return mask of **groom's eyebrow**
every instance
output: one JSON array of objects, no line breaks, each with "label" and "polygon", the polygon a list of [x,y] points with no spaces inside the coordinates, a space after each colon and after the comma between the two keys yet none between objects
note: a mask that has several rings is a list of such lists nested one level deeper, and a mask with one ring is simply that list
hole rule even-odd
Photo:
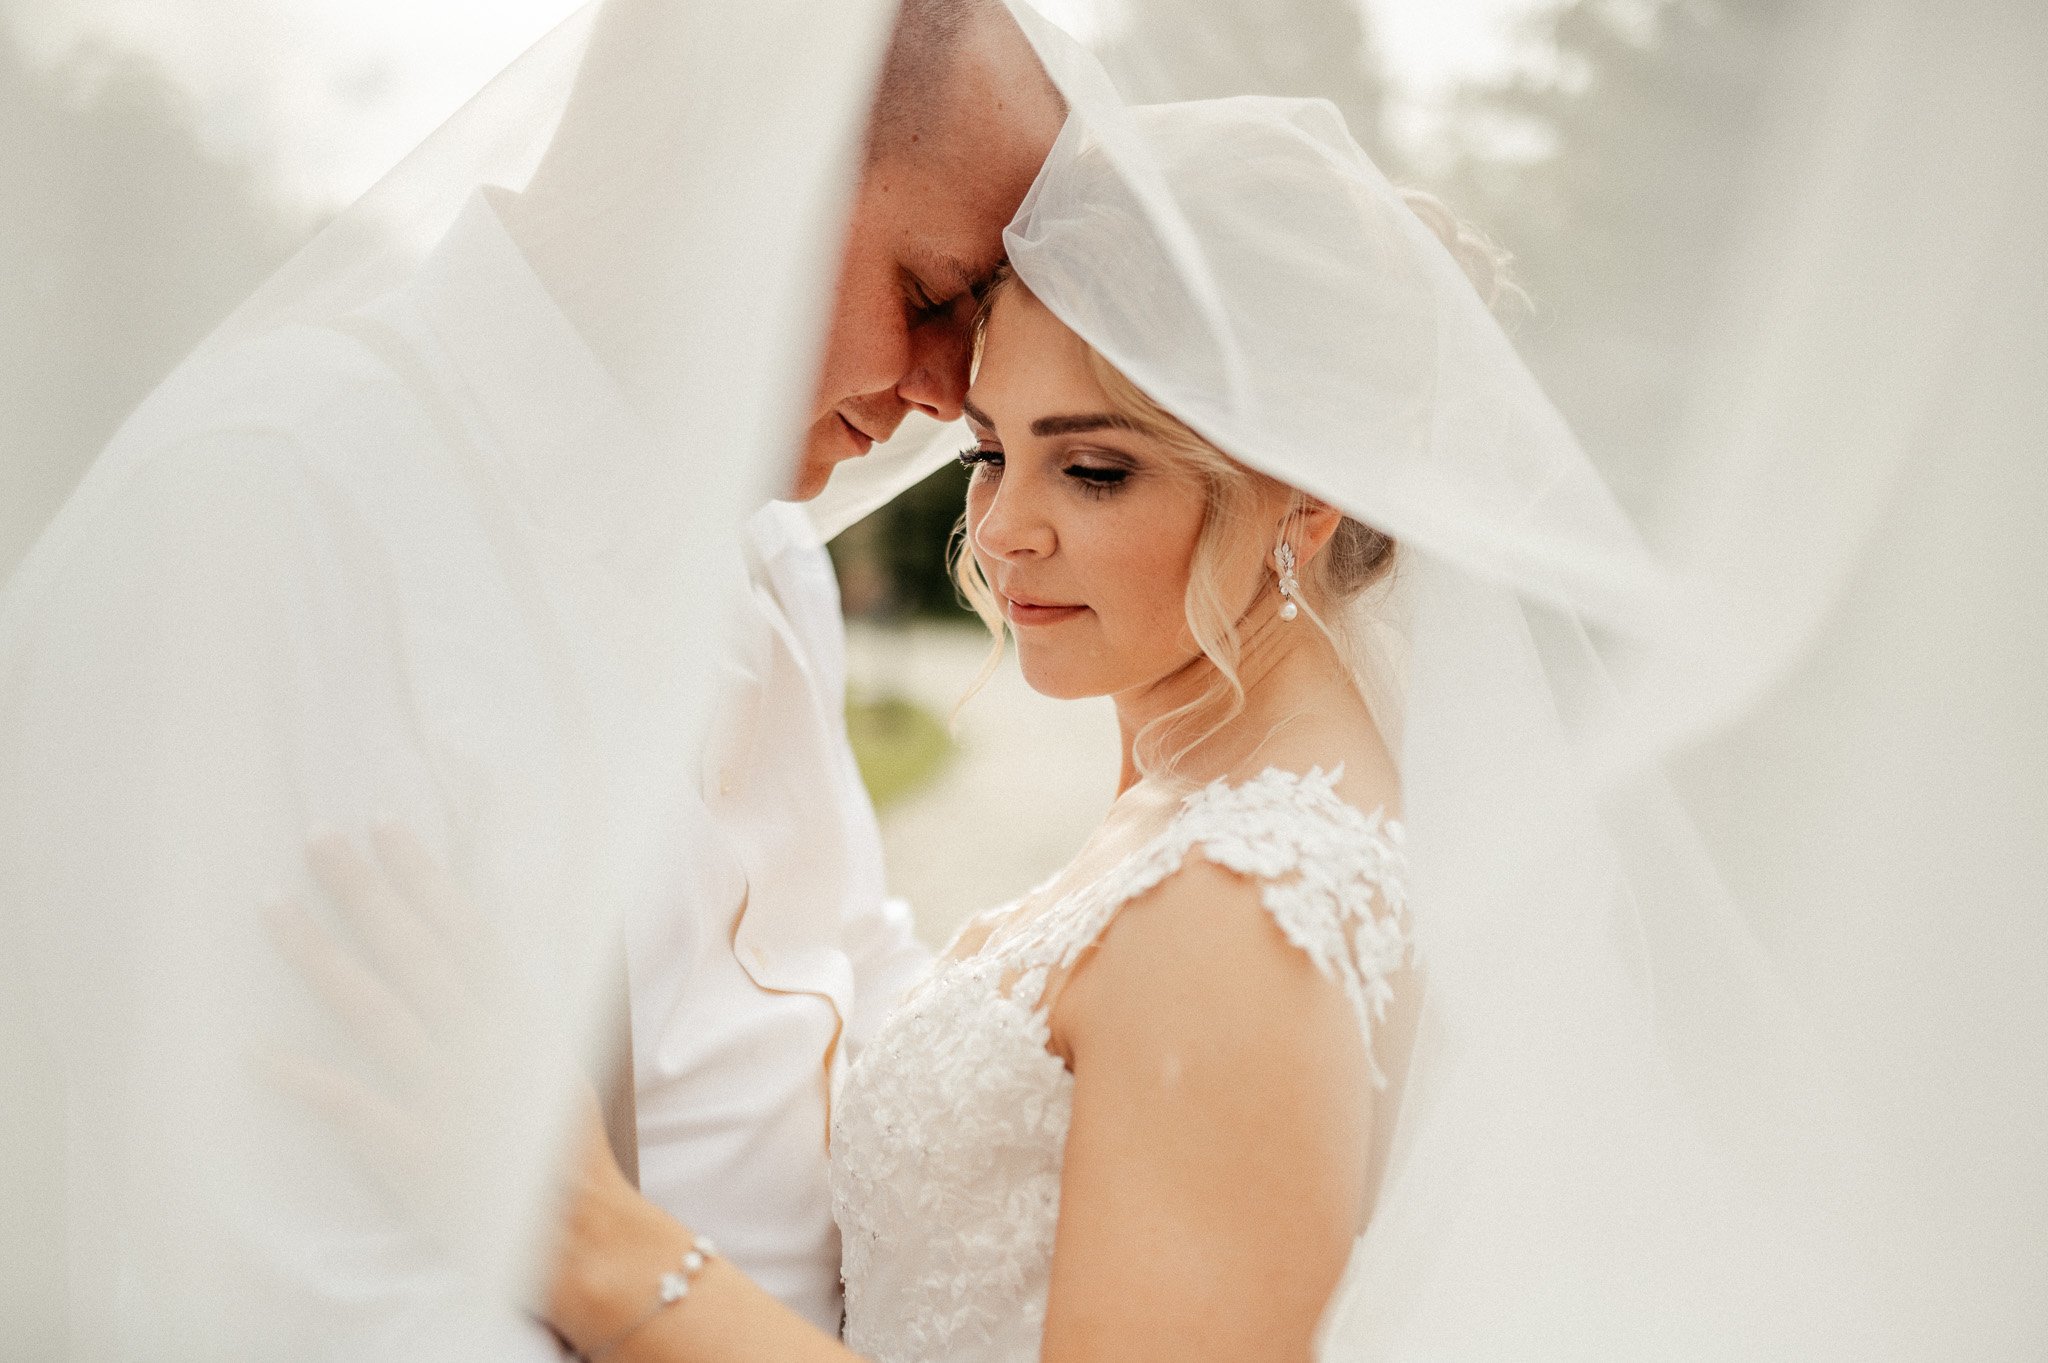
[{"label": "groom's eyebrow", "polygon": [[962,258],[943,254],[934,254],[916,262],[915,271],[938,301],[955,299],[971,293],[978,297],[994,274],[996,266],[981,271]]}]

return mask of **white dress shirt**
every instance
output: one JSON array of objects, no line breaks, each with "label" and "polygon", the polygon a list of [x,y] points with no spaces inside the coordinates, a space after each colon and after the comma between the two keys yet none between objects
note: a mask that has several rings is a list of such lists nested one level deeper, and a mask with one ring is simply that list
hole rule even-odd
[{"label": "white dress shirt", "polygon": [[840,1312],[838,1238],[830,1211],[826,1140],[829,1095],[835,1078],[893,1001],[928,964],[902,903],[884,898],[878,829],[844,732],[843,629],[830,565],[798,508],[776,503],[750,521],[744,636],[721,662],[728,679],[701,773],[701,797],[682,808],[672,862],[677,882],[633,906],[627,932],[642,1189],[650,1198],[711,1237],[762,1285],[828,1331],[837,1332]]},{"label": "white dress shirt", "polygon": [[[734,575],[719,585],[684,584],[684,590],[729,592],[740,607],[738,629],[719,652],[719,700],[701,764],[642,776],[641,799],[665,812],[627,887],[626,939],[642,1191],[715,1242],[767,1290],[835,1334],[840,1320],[838,1241],[830,1210],[826,1140],[832,1077],[927,961],[903,904],[885,898],[878,826],[846,739],[844,637],[832,567],[799,507],[775,502],[751,518]],[[441,248],[418,289],[422,353],[500,414],[507,439],[520,439],[536,392],[555,404],[560,375],[581,376],[595,363],[482,200]],[[662,604],[635,584],[605,583],[606,600],[585,605],[617,626],[610,646],[623,654],[644,648]],[[616,707],[661,716],[671,711],[659,662]],[[589,413],[587,430],[604,430],[617,414]],[[531,461],[574,479],[578,468],[547,464],[548,450]],[[589,384],[594,402],[616,402],[607,385]],[[515,308],[519,319],[482,320],[496,308]],[[506,356],[505,336],[523,337],[521,354]]]},{"label": "white dress shirt", "polygon": [[[717,580],[706,581],[669,548],[675,509],[641,495],[652,461],[692,456],[652,441],[479,196],[407,287],[339,326],[290,328],[200,363],[157,395],[102,458],[0,598],[0,889],[38,907],[34,1006],[50,1030],[84,1038],[62,1050],[71,1285],[108,1356],[190,1347],[211,1357],[409,1356],[395,1345],[438,1320],[431,1290],[410,1322],[398,1248],[356,1174],[253,1080],[247,1056],[314,1007],[262,931],[254,908],[302,882],[307,830],[395,815],[427,836],[486,910],[541,924],[607,898],[627,938],[644,1187],[772,1291],[827,1330],[839,1323],[836,1240],[826,1190],[826,1115],[831,1071],[922,963],[902,909],[884,900],[874,820],[849,758],[839,706],[844,666],[830,569],[794,507],[765,508]],[[710,647],[726,677],[708,751],[688,738],[701,698],[676,680]],[[714,642],[681,623],[706,592],[747,606],[736,642]],[[548,1138],[509,1135],[478,1159],[540,1160]]]}]

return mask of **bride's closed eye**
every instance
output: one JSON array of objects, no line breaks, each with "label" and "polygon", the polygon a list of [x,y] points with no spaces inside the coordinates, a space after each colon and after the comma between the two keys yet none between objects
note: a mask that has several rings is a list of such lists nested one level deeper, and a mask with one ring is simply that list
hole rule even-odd
[{"label": "bride's closed eye", "polygon": [[[1063,467],[1061,472],[1089,496],[1104,496],[1115,490],[1127,480],[1131,470],[1121,467],[1072,462]],[[958,454],[959,463],[973,474],[984,467],[993,472],[1004,468],[1004,453],[1000,450],[977,445],[964,448]]]},{"label": "bride's closed eye", "polygon": [[1003,466],[1003,452],[998,449],[992,449],[980,446],[971,446],[961,450],[958,455],[959,463],[976,479],[981,477],[984,469],[992,473],[1000,471]]},{"label": "bride's closed eye", "polygon": [[1094,496],[1104,496],[1118,489],[1129,477],[1129,470],[1121,467],[1071,463],[1064,468],[1063,472],[1078,483],[1084,492]]}]

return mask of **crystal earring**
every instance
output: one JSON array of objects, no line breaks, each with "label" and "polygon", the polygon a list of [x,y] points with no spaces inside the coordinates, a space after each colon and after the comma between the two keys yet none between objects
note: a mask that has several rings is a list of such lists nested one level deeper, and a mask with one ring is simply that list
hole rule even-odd
[{"label": "crystal earring", "polygon": [[1278,589],[1283,601],[1278,615],[1284,621],[1292,621],[1298,616],[1298,608],[1295,599],[1299,589],[1294,551],[1290,543],[1282,539],[1275,550],[1275,560],[1278,571]]}]

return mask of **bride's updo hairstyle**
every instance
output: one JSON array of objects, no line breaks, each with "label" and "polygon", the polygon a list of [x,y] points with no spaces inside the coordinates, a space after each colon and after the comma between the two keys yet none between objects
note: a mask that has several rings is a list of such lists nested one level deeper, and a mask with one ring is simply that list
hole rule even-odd
[{"label": "bride's updo hairstyle", "polygon": [[[1155,719],[1137,738],[1136,754],[1143,770],[1167,770],[1241,711],[1245,695],[1240,676],[1239,606],[1222,594],[1223,565],[1249,553],[1263,559],[1266,575],[1263,591],[1276,589],[1271,527],[1252,523],[1263,493],[1282,484],[1239,462],[1166,409],[1089,345],[1086,359],[1116,414],[1129,420],[1136,431],[1183,461],[1188,475],[1204,484],[1207,508],[1191,561],[1185,595],[1185,614],[1190,636],[1217,673],[1212,684],[1193,700]],[[1370,589],[1389,580],[1397,565],[1395,540],[1365,522],[1346,516],[1322,551],[1300,566],[1297,601],[1303,617],[1321,631],[1346,661],[1363,656],[1365,640],[1349,637],[1360,614],[1352,610]],[[1508,273],[1509,255],[1423,190],[1403,189],[1402,200],[1445,246],[1490,309],[1524,297]],[[969,547],[964,513],[952,535],[952,569],[957,590],[994,636],[992,655],[961,704],[978,692],[1000,661],[1009,630],[1001,605]],[[1029,290],[1006,264],[985,294],[973,329],[977,365],[993,311],[1004,297]]]}]

